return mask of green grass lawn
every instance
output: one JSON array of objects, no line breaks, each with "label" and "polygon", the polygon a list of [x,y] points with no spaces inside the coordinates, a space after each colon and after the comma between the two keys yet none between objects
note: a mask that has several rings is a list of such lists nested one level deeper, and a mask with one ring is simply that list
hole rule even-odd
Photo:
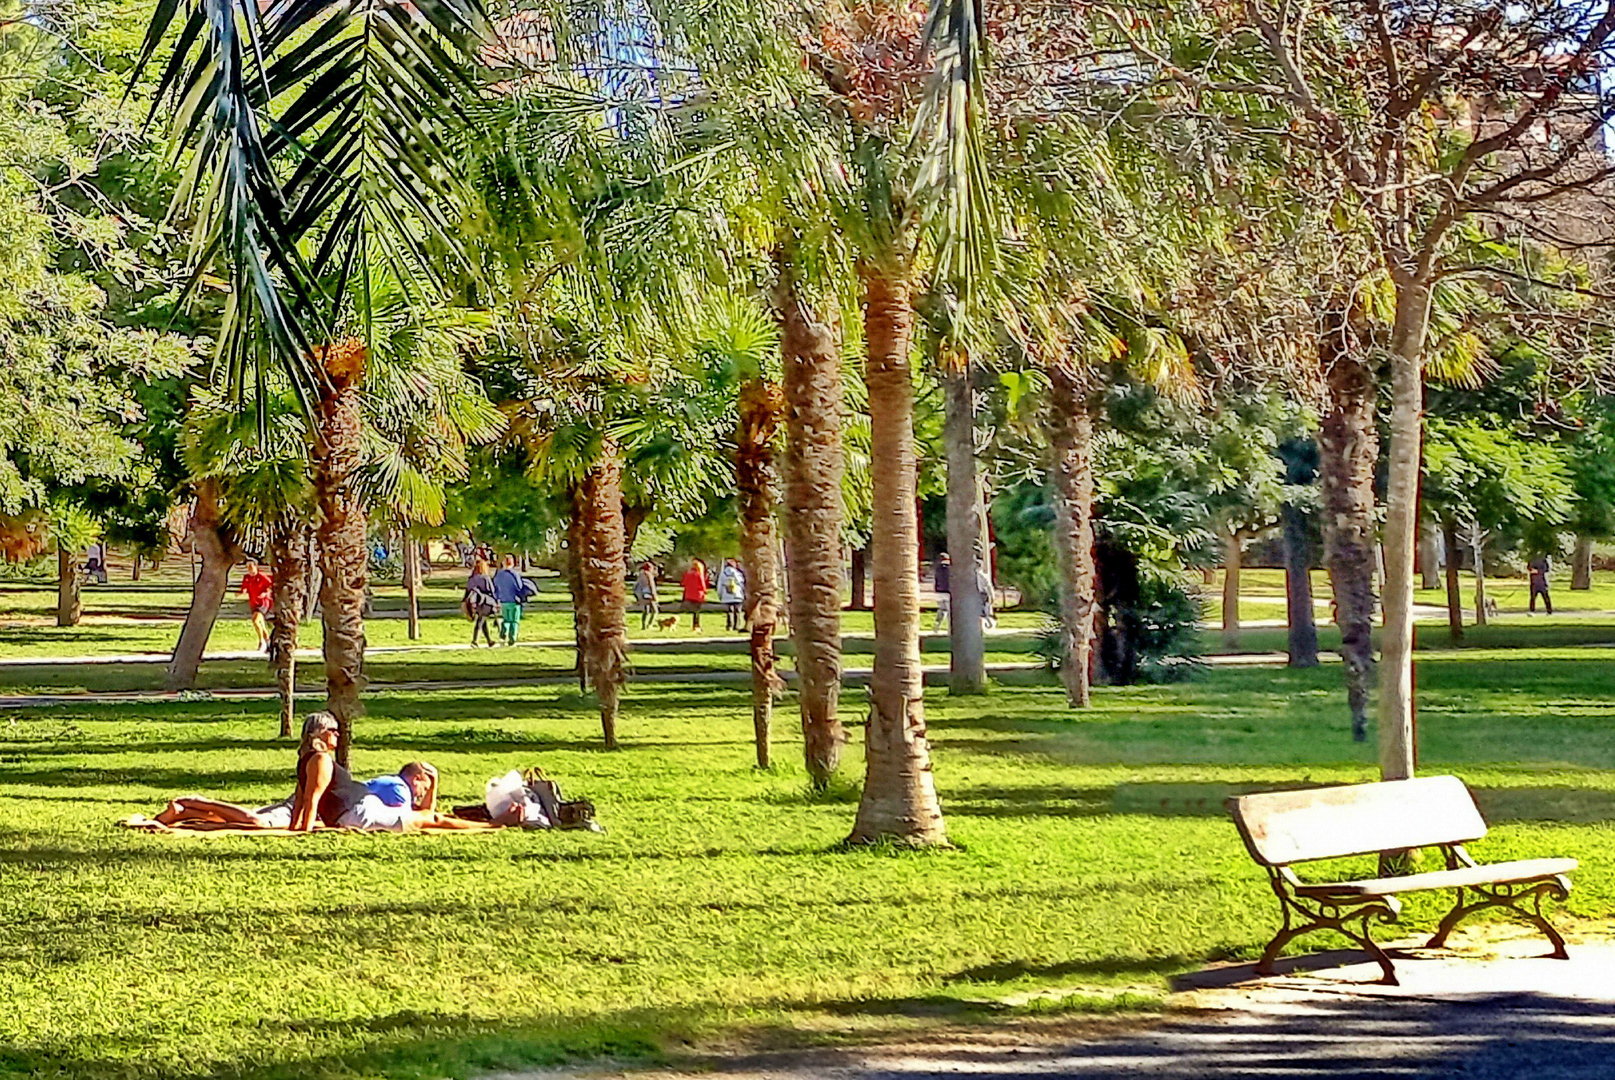
[{"label": "green grass lawn", "polygon": [[[958,851],[924,854],[835,851],[853,816],[852,794],[807,799],[791,702],[781,706],[776,772],[752,770],[746,695],[728,687],[631,688],[618,753],[602,752],[590,704],[557,687],[375,695],[358,731],[357,770],[376,774],[419,756],[439,765],[449,801],[476,801],[487,776],[536,763],[598,804],[608,835],[505,832],[471,836],[153,837],[116,830],[113,819],[191,790],[251,803],[280,796],[290,783],[292,750],[273,739],[273,704],[179,703],[148,707],[73,706],[0,718],[0,1076],[437,1077],[596,1055],[656,1057],[700,1038],[821,1039],[882,1036],[941,1021],[1001,1022],[1016,1012],[992,1002],[1038,986],[1080,990],[1063,1008],[1091,1009],[1094,993],[1163,994],[1168,976],[1216,957],[1252,957],[1276,923],[1276,905],[1219,807],[1227,792],[1270,785],[1371,779],[1372,751],[1347,739],[1338,670],[1214,670],[1185,685],[1099,690],[1091,713],[1071,715],[1055,687],[1000,688],[985,699],[930,698],[937,782]],[[1426,654],[1418,667],[1423,771],[1454,770],[1476,787],[1495,829],[1474,851],[1484,859],[1566,854],[1583,858],[1570,915],[1604,919],[1615,913],[1615,741],[1615,648],[1474,649]],[[1410,897],[1409,925],[1430,926],[1438,901]],[[862,774],[856,730],[844,773]],[[859,720],[858,694],[848,693],[844,719]]]}]

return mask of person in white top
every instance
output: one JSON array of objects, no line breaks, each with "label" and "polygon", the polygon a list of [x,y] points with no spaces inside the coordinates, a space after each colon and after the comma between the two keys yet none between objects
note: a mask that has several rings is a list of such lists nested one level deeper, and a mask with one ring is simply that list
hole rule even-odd
[{"label": "person in white top", "polygon": [[745,601],[745,576],[736,559],[728,558],[719,574],[716,584],[719,602],[724,606],[726,620],[726,630],[737,632],[744,631],[746,621],[743,609]]}]

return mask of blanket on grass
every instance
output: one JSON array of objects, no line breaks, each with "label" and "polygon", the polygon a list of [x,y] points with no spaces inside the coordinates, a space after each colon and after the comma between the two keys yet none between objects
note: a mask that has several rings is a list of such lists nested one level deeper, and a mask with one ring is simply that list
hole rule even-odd
[{"label": "blanket on grass", "polygon": [[[288,829],[245,826],[214,822],[192,822],[167,825],[140,814],[135,814],[116,822],[121,827],[148,833],[200,835],[297,836],[305,834]],[[484,822],[473,828],[452,830],[444,829],[411,829],[410,833],[433,832],[489,832],[503,827]],[[317,823],[314,831],[329,832],[360,833],[366,830],[337,828]]]}]

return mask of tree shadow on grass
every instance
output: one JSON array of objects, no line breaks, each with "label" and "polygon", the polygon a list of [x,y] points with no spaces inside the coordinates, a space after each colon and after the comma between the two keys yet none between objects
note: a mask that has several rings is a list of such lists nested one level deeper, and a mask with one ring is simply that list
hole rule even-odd
[{"label": "tree shadow on grass", "polygon": [[945,984],[1004,983],[1029,977],[1044,978],[1084,977],[1113,979],[1119,977],[1133,977],[1141,980],[1156,977],[1177,975],[1195,967],[1199,961],[1180,955],[1159,957],[1108,957],[1049,962],[1034,962],[1023,960],[1010,960],[971,968],[942,977]]},{"label": "tree shadow on grass", "polygon": [[[1112,787],[1071,788],[1057,785],[965,787],[948,797],[944,809],[950,815],[988,817],[1057,817],[1080,818],[1133,815],[1163,817],[1227,817],[1226,799],[1255,792],[1305,789],[1324,785],[1301,782],[1282,783],[1156,782],[1119,784]],[[1552,822],[1587,825],[1615,820],[1615,791],[1599,788],[1558,787],[1509,787],[1472,789],[1487,821],[1494,824],[1513,822]]]}]

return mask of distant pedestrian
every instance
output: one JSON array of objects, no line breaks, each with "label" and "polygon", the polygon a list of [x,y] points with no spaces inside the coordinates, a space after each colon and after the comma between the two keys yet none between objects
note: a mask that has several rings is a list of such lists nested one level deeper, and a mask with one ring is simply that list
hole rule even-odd
[{"label": "distant pedestrian", "polygon": [[986,567],[982,566],[977,571],[977,590],[981,597],[982,611],[982,621],[984,628],[990,629],[996,627],[997,623],[994,607],[994,588]]},{"label": "distant pedestrian", "polygon": [[951,627],[951,560],[948,553],[944,552],[938,556],[933,568],[933,585],[937,598],[937,609],[933,624],[933,632]]},{"label": "distant pedestrian", "polygon": [[1551,616],[1554,612],[1549,589],[1549,576],[1551,572],[1551,563],[1546,555],[1540,555],[1528,564],[1530,596],[1529,601],[1529,613],[1535,614],[1538,595],[1543,600],[1547,614]]},{"label": "distant pedestrian", "polygon": [[744,631],[746,621],[744,611],[746,592],[746,579],[737,559],[728,558],[718,576],[716,585],[719,602],[724,606],[726,621],[726,630],[733,632]]},{"label": "distant pedestrian", "polygon": [[649,629],[659,614],[659,600],[654,566],[650,561],[646,561],[641,564],[633,586],[633,596],[641,615],[641,630]]},{"label": "distant pedestrian", "polygon": [[89,545],[86,554],[86,561],[85,568],[87,575],[101,585],[107,584],[106,550],[104,545],[98,541]]},{"label": "distant pedestrian", "polygon": [[493,647],[494,643],[489,625],[492,618],[501,613],[501,606],[497,598],[495,585],[488,561],[478,558],[473,561],[472,574],[468,578],[462,606],[472,621],[471,645],[475,647],[480,632],[488,647]]},{"label": "distant pedestrian", "polygon": [[692,560],[681,581],[683,602],[692,619],[691,626],[692,631],[700,629],[700,616],[708,591],[707,568],[701,559],[697,558]]},{"label": "distant pedestrian", "polygon": [[495,597],[500,606],[500,639],[507,646],[514,646],[517,641],[524,603],[530,593],[530,586],[518,573],[516,555],[507,553],[503,558],[503,565],[494,576],[492,581]]},{"label": "distant pedestrian", "polygon": [[271,637],[266,615],[272,610],[274,581],[272,576],[262,571],[256,561],[248,560],[238,593],[247,597],[251,622],[257,635],[260,652],[268,650]]}]

